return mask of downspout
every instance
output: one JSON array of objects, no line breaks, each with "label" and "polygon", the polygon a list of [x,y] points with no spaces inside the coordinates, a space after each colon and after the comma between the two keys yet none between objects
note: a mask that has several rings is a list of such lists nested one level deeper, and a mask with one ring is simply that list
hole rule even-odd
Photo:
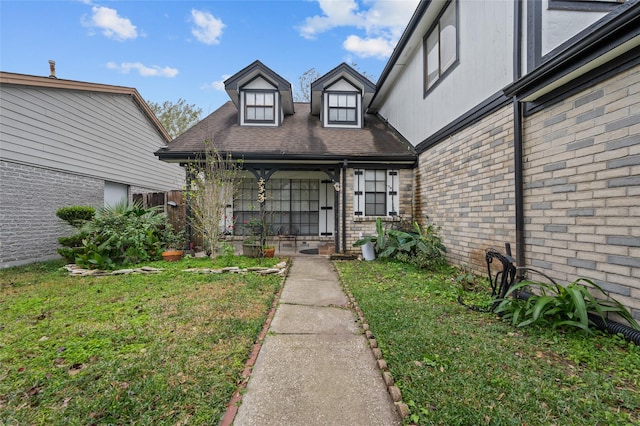
[{"label": "downspout", "polygon": [[[517,266],[524,266],[525,262],[524,213],[524,184],[523,161],[523,110],[522,105],[514,94],[513,99],[514,129],[514,150],[515,218],[516,241],[515,242],[516,254],[515,258]],[[522,4],[520,0],[514,0],[514,60],[513,65],[514,81],[516,81],[521,77],[522,71]]]},{"label": "downspout", "polygon": [[342,174],[342,206],[342,253],[346,253],[346,193],[346,176],[348,163],[348,159],[344,159],[343,163]]}]

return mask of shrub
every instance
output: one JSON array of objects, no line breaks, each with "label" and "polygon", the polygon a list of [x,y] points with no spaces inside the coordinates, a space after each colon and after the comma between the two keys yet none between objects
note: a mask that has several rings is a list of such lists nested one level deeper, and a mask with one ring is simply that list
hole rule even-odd
[{"label": "shrub", "polygon": [[[590,327],[595,325],[589,318],[590,313],[598,316],[606,322],[605,314],[611,312],[619,315],[629,322],[633,328],[640,329],[638,324],[627,310],[621,303],[614,299],[603,289],[591,280],[584,278],[580,278],[565,286],[555,283],[549,283],[533,281],[523,281],[511,287],[506,296],[498,305],[495,312],[502,314],[504,319],[511,320],[512,324],[518,327],[543,323],[552,325],[554,329],[561,327],[574,327],[582,329],[587,333],[591,332]],[[511,297],[526,287],[535,292],[525,299]],[[603,301],[598,299],[591,294],[590,290],[604,297]]]},{"label": "shrub", "polygon": [[65,221],[71,225],[75,227],[80,227],[84,223],[92,219],[95,215],[95,208],[88,206],[68,206],[60,208],[56,212],[56,216],[61,219]]},{"label": "shrub", "polygon": [[158,208],[144,209],[140,203],[121,202],[112,207],[106,207],[98,212],[94,218],[83,226],[82,230],[86,235],[83,241],[83,252],[76,257],[76,263],[81,266],[106,269],[158,259],[164,246],[163,236],[165,227],[167,223],[165,214]]},{"label": "shrub", "polygon": [[413,228],[413,232],[407,232],[399,230],[392,230],[385,231],[382,225],[382,221],[379,217],[376,222],[377,236],[371,236],[363,238],[355,242],[354,246],[361,246],[369,242],[373,244],[378,257],[387,258],[394,258],[405,263],[412,264],[420,268],[432,268],[444,262],[444,254],[447,250],[442,243],[440,232],[440,228],[431,223],[428,224],[426,228],[422,229],[417,222],[414,222]]},{"label": "shrub", "polygon": [[[56,212],[57,217],[65,221],[76,228],[80,229],[86,222],[92,220],[95,215],[95,208],[88,206],[68,206],[58,209]],[[83,231],[71,236],[58,238],[58,243],[63,246],[56,251],[68,262],[75,262],[77,256],[82,253],[82,242],[86,235]]]}]

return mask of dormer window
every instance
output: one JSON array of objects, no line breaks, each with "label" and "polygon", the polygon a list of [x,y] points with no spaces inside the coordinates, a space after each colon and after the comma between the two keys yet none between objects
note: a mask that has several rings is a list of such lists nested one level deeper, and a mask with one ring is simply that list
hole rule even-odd
[{"label": "dormer window", "polygon": [[245,122],[258,123],[275,123],[275,96],[274,92],[254,91],[244,91],[245,101]]},{"label": "dormer window", "polygon": [[328,102],[329,106],[328,111],[329,115],[328,120],[329,124],[349,124],[353,125],[357,124],[358,111],[357,102],[357,93],[328,93]]},{"label": "dormer window", "polygon": [[355,128],[362,128],[362,95],[360,90],[351,82],[344,78],[340,78],[325,87],[323,95],[321,119],[324,127]]}]

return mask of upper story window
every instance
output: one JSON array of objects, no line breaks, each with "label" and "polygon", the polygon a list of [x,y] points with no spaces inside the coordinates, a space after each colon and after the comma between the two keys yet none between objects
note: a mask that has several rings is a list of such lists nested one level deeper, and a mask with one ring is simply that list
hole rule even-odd
[{"label": "upper story window", "polygon": [[275,95],[273,92],[255,91],[244,91],[244,97],[245,115],[244,113],[245,122],[268,123],[275,123]]},{"label": "upper story window", "polygon": [[399,207],[398,205],[399,199],[399,170],[369,169],[356,169],[354,172],[354,216],[397,216]]},{"label": "upper story window", "polygon": [[356,93],[328,93],[328,122],[331,124],[357,124],[357,97]]},{"label": "upper story window", "polygon": [[457,12],[457,2],[453,0],[448,5],[442,12],[437,21],[425,36],[423,42],[424,68],[424,91],[425,95],[431,89],[443,78],[447,71],[451,70],[458,61],[458,35]]}]

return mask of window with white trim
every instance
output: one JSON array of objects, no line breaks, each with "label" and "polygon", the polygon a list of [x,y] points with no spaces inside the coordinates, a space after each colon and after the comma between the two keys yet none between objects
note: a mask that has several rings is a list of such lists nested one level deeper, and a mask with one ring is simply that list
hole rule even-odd
[{"label": "window with white trim", "polygon": [[331,124],[357,124],[357,97],[356,93],[328,93],[328,122]]},{"label": "window with white trim", "polygon": [[424,68],[424,90],[425,94],[441,79],[448,70],[452,69],[458,60],[458,55],[457,2],[453,0],[449,4],[444,10],[436,23],[425,36],[423,42]]},{"label": "window with white trim", "polygon": [[399,211],[399,195],[398,191],[399,185],[399,170],[369,169],[356,169],[354,172],[354,216],[397,216]]},{"label": "window with white trim", "polygon": [[260,122],[275,123],[275,93],[266,91],[244,91],[244,103],[245,111],[244,118],[245,122]]}]

